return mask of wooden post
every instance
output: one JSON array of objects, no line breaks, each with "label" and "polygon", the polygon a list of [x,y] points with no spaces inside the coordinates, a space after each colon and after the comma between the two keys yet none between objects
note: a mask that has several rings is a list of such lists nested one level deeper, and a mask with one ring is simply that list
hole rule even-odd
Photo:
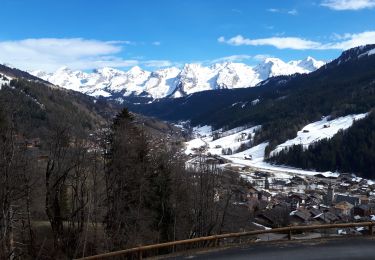
[{"label": "wooden post", "polygon": [[143,254],[142,250],[139,250],[138,255],[138,259],[141,260],[143,259]]},{"label": "wooden post", "polygon": [[292,238],[292,231],[293,230],[289,229],[288,234],[288,240],[291,240]]},{"label": "wooden post", "polygon": [[14,224],[13,216],[13,212],[12,205],[10,205],[9,214],[9,224],[10,228],[9,233],[9,240],[10,252],[9,259],[13,260],[14,258],[15,260],[15,253],[14,236],[14,231],[13,222]]},{"label": "wooden post", "polygon": [[372,222],[369,226],[369,235],[372,236],[373,234],[373,226]]}]

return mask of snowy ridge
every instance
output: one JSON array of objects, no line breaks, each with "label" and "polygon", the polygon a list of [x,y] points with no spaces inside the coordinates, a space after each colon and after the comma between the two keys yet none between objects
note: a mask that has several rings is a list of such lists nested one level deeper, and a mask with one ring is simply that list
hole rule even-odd
[{"label": "snowy ridge", "polygon": [[[5,85],[10,86],[10,82],[13,78],[9,76],[5,75],[1,73],[0,74],[0,90],[1,90],[3,85]],[[36,104],[43,110],[45,109],[45,106],[42,104],[35,98],[25,92],[26,91],[21,90],[17,90],[21,92],[26,96],[24,97],[26,97],[30,99],[30,100]],[[12,89],[15,89],[15,87],[11,86]]]},{"label": "snowy ridge", "polygon": [[[236,148],[246,142],[252,141],[255,131],[259,130],[261,126],[257,126],[245,129],[238,128],[226,131],[221,133],[223,137],[213,140],[213,132],[210,133],[210,127],[206,126],[202,128],[195,128],[193,132],[197,133],[196,138],[186,143],[186,148],[185,152],[187,155],[199,153],[218,155],[226,159],[230,160],[233,164],[241,166],[249,166],[260,169],[279,173],[311,175],[315,175],[319,173],[325,176],[330,176],[337,177],[339,173],[325,172],[320,172],[308,170],[303,170],[291,167],[275,165],[272,165],[264,161],[264,153],[268,143],[265,142],[240,152],[235,152]],[[341,129],[346,129],[353,125],[354,120],[359,120],[364,118],[368,113],[352,115],[337,118],[330,121],[325,117],[321,120],[307,125],[298,132],[297,137],[278,146],[270,153],[272,154],[280,151],[284,148],[292,145],[302,143],[306,148],[311,144],[319,140],[332,137]],[[234,154],[223,154],[223,148],[231,148]]]},{"label": "snowy ridge", "polygon": [[301,144],[306,150],[309,145],[320,140],[327,138],[332,138],[340,129],[344,130],[348,128],[353,125],[353,121],[362,119],[367,116],[367,112],[362,114],[354,115],[350,115],[342,117],[337,118],[333,120],[329,121],[329,117],[325,117],[321,120],[307,125],[297,132],[297,137],[293,139],[287,141],[277,146],[276,149],[271,152],[271,156],[279,152],[285,148]]},{"label": "snowy ridge", "polygon": [[219,89],[227,89],[253,87],[270,77],[284,75],[291,75],[297,73],[309,73],[321,67],[325,63],[309,57],[303,60],[286,62],[276,58],[268,58],[258,65],[254,67],[241,63],[226,62],[222,63],[217,63],[207,67],[197,63],[187,64],[181,69],[173,67],[157,70],[152,72],[144,70],[136,66],[127,71],[110,68],[97,69],[90,73],[79,71],[74,71],[66,67],[62,67],[53,73],[47,73],[43,71],[32,71],[31,74],[42,79],[64,88],[75,90],[93,96],[99,96],[110,97],[114,95],[119,95],[128,96],[133,95],[150,97],[154,99],[168,97],[180,97],[201,91]]}]

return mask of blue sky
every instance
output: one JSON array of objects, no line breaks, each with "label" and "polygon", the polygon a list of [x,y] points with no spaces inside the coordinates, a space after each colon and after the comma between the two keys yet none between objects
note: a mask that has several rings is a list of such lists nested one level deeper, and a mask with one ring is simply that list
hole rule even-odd
[{"label": "blue sky", "polygon": [[375,43],[375,0],[264,0],[260,1],[244,0],[122,0],[80,0],[49,1],[43,0],[1,0],[2,20],[0,27],[0,62],[8,64],[24,69],[39,69],[51,71],[65,65],[75,69],[87,70],[105,66],[127,68],[136,65],[149,69],[155,69],[166,66],[180,66],[185,63],[194,62],[209,64],[214,62],[230,60],[254,65],[265,57],[277,57],[287,61],[312,56],[318,59],[328,60],[337,57],[343,50],[360,44]]}]

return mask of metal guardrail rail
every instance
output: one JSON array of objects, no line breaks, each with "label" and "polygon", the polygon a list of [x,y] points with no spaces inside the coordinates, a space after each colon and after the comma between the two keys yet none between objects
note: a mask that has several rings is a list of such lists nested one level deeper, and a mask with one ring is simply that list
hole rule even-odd
[{"label": "metal guardrail rail", "polygon": [[236,233],[230,233],[190,239],[176,241],[157,244],[143,246],[117,251],[75,259],[78,260],[89,260],[104,259],[113,257],[124,256],[129,256],[134,255],[138,257],[138,259],[142,259],[144,253],[153,250],[162,249],[184,245],[192,245],[196,243],[207,242],[211,242],[201,248],[206,248],[219,245],[219,241],[223,239],[234,238],[238,238],[247,236],[251,236],[263,234],[276,233],[283,233],[288,235],[288,239],[291,240],[292,238],[292,233],[298,231],[318,230],[323,229],[343,228],[364,227],[368,227],[369,235],[373,235],[373,227],[375,226],[375,222],[359,222],[357,223],[351,223],[329,224],[316,225],[300,226],[294,226],[278,228],[263,230],[259,230]]}]

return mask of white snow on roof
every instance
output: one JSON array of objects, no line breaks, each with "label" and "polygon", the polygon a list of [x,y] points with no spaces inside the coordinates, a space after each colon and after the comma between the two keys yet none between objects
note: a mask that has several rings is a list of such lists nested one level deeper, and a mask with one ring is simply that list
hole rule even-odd
[{"label": "white snow on roof", "polygon": [[268,230],[272,229],[272,228],[265,226],[255,222],[252,222],[253,224],[264,229],[264,230]]}]

